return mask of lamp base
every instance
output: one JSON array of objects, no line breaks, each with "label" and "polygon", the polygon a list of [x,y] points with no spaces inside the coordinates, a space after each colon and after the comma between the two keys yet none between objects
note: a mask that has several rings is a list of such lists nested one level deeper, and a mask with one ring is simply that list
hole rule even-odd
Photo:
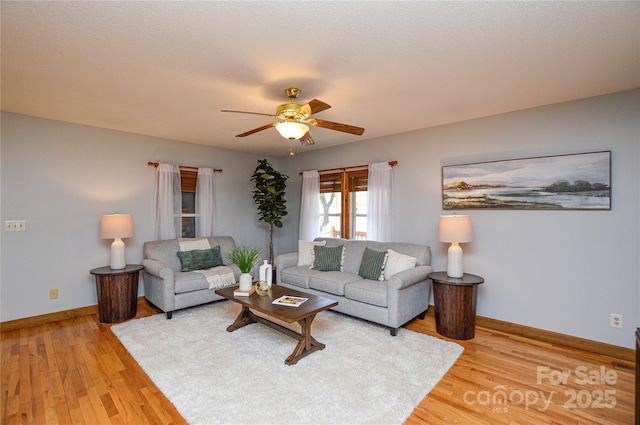
[{"label": "lamp base", "polygon": [[115,238],[111,246],[111,252],[110,267],[115,270],[120,269],[126,268],[125,249],[125,245],[121,238]]},{"label": "lamp base", "polygon": [[463,277],[463,263],[462,261],[463,253],[462,249],[458,243],[454,242],[450,246],[448,250],[447,275],[453,278],[459,278]]}]

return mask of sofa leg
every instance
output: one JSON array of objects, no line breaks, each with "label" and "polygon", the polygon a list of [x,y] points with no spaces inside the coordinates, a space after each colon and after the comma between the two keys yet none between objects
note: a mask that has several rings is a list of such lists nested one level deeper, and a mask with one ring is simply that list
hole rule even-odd
[{"label": "sofa leg", "polygon": [[390,332],[391,336],[397,336],[398,328],[390,328]]},{"label": "sofa leg", "polygon": [[166,312],[166,316],[167,320],[168,320],[172,319],[172,315],[173,311],[168,311],[170,312]]},{"label": "sofa leg", "polygon": [[423,312],[418,316],[420,320],[424,320],[426,316],[427,311],[426,310]]}]

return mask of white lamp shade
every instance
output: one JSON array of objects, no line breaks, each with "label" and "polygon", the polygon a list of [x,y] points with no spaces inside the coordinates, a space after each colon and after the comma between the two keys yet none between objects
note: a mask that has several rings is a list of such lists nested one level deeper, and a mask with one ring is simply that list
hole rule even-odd
[{"label": "white lamp shade", "polygon": [[442,216],[440,217],[439,228],[439,233],[438,237],[440,242],[459,243],[471,242],[473,239],[473,234],[471,217],[467,215],[462,215],[452,214],[454,215]]},{"label": "white lamp shade", "polygon": [[303,137],[307,133],[309,128],[304,124],[298,122],[292,121],[286,121],[277,124],[275,126],[277,130],[284,138],[292,140],[293,139],[299,139]]},{"label": "white lamp shade", "polygon": [[128,238],[134,236],[134,231],[132,215],[130,214],[114,214],[112,215],[106,215],[102,216],[100,230],[100,237],[103,239]]}]

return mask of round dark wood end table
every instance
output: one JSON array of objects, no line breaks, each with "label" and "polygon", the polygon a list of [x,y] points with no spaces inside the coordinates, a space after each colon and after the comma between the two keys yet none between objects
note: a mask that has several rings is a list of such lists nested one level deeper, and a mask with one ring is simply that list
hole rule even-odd
[{"label": "round dark wood end table", "polygon": [[474,338],[475,330],[477,295],[478,285],[484,282],[483,278],[476,275],[464,273],[462,278],[453,278],[448,276],[446,272],[435,272],[427,275],[433,282],[436,329],[438,333],[446,337],[459,340],[465,340]]},{"label": "round dark wood end table", "polygon": [[97,268],[90,271],[91,274],[96,276],[96,285],[98,301],[99,317],[101,323],[113,323],[125,321],[135,316],[137,312],[137,300],[139,272],[144,268],[140,265],[127,265],[122,269],[111,269],[109,266]]}]

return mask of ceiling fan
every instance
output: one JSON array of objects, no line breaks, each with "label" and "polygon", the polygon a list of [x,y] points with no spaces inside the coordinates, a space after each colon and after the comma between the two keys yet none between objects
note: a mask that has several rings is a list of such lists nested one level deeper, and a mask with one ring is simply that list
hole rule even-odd
[{"label": "ceiling fan", "polygon": [[[221,110],[221,112],[226,112],[241,113],[267,116],[280,119],[281,121],[271,123],[248,131],[235,136],[238,137],[245,137],[270,128],[275,127],[282,136],[290,141],[298,139],[303,146],[307,146],[316,144],[309,132],[309,125],[340,131],[351,134],[358,135],[363,135],[364,128],[319,119],[311,118],[312,115],[330,108],[331,106],[315,98],[303,106],[294,102],[301,94],[301,89],[295,87],[285,88],[285,95],[290,98],[290,102],[277,106],[275,114],[271,114],[231,110]],[[290,146],[290,155],[294,153]]]}]

